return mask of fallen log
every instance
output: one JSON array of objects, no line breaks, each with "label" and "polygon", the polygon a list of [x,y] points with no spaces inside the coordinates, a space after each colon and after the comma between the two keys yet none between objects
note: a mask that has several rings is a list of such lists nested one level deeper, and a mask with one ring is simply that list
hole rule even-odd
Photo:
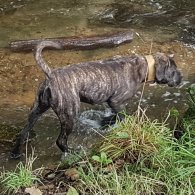
[{"label": "fallen log", "polygon": [[64,50],[85,50],[101,48],[105,48],[116,47],[122,44],[129,43],[133,40],[133,33],[132,31],[129,31],[125,32],[121,32],[113,34],[109,34],[97,36],[83,37],[73,37],[65,38],[67,37],[52,38],[38,39],[24,40],[14,41],[9,44],[9,46],[11,50],[16,52],[25,51],[32,51],[37,44],[43,41],[48,40],[55,42],[61,45]]}]

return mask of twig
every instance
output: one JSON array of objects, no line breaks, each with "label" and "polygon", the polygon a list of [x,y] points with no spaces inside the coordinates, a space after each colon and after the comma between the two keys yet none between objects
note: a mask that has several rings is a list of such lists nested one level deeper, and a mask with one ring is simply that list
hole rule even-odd
[{"label": "twig", "polygon": [[145,42],[143,38],[142,38],[138,32],[135,32],[136,35],[141,39],[144,44]]}]

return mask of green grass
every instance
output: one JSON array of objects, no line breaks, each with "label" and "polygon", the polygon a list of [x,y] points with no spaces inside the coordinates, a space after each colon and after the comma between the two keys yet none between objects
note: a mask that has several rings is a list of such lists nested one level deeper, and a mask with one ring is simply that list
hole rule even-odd
[{"label": "green grass", "polygon": [[100,147],[100,152],[105,152],[110,158],[114,160],[119,158],[123,158],[127,161],[134,162],[138,162],[147,157],[147,158],[155,155],[161,151],[167,144],[166,140],[171,137],[170,131],[165,124],[159,123],[157,120],[151,121],[147,118],[144,112],[142,112],[141,116],[137,113],[132,116],[125,116],[125,119],[121,122],[117,122],[117,128],[112,129],[103,142]]},{"label": "green grass", "polygon": [[37,159],[33,157],[33,152],[31,157],[27,158],[25,163],[19,162],[15,170],[2,172],[0,177],[1,181],[1,186],[3,187],[4,193],[8,194],[12,194],[22,188],[29,187],[30,187],[36,182],[40,182],[39,178],[36,176],[41,173],[40,172],[41,169],[37,170],[39,169],[33,171],[32,165],[33,165],[35,159]]},{"label": "green grass", "polygon": [[82,195],[83,194],[111,194],[122,195],[133,194],[150,194],[155,193],[161,191],[160,189],[167,186],[164,183],[157,179],[140,174],[136,173],[130,165],[125,164],[123,168],[119,171],[115,168],[115,164],[111,165],[112,169],[109,171],[105,171],[105,168],[100,168],[98,169],[91,164],[89,162],[87,168],[85,166],[85,169],[81,168],[80,167],[81,183],[78,188]]},{"label": "green grass", "polygon": [[[167,128],[165,124],[160,123],[156,121],[150,121],[143,112],[142,115],[126,116],[124,121],[118,123],[118,127],[110,131],[110,132],[99,147],[100,157],[103,151],[106,155],[106,159],[113,159],[108,166],[100,161],[100,164],[94,163],[93,157],[87,159],[87,163],[83,166],[79,168],[81,178],[81,182],[77,187],[82,194],[114,194],[118,195],[137,194],[155,194],[178,195],[188,195],[195,194],[195,141],[194,137],[195,133],[190,126],[193,125],[190,123],[186,124],[186,133],[178,140],[172,138],[171,130]],[[121,166],[118,166],[118,162],[120,162]]]}]

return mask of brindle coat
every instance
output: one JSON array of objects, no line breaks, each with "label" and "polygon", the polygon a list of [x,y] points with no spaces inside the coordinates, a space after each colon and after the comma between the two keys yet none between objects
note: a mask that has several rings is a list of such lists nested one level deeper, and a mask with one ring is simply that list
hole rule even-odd
[{"label": "brindle coat", "polygon": [[[41,115],[51,107],[59,118],[61,126],[61,131],[56,142],[59,148],[64,152],[68,152],[67,139],[75,124],[80,111],[80,102],[84,102],[92,104],[97,104],[105,102],[112,108],[113,112],[117,113],[123,110],[126,104],[129,100],[136,92],[139,85],[147,79],[147,71],[148,65],[145,56],[136,55],[123,57],[117,57],[109,59],[71,65],[51,70],[43,59],[41,55],[43,48],[48,47],[54,47],[60,49],[60,46],[50,41],[44,41],[37,46],[35,57],[37,62],[42,69],[46,76],[45,80],[41,85],[38,91],[35,102],[28,119],[28,123],[17,137],[15,146],[12,152],[12,157],[17,158],[20,154],[20,149],[30,130]],[[166,83],[170,86],[174,86],[179,84],[181,80],[181,73],[177,70],[175,62],[172,59],[161,53],[157,53],[154,57],[155,61],[155,81],[159,83]]]}]

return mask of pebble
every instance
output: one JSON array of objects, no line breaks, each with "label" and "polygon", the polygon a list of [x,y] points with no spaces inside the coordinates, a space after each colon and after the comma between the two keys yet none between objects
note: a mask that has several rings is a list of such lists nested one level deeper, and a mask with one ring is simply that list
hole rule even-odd
[{"label": "pebble", "polygon": [[31,188],[27,188],[25,189],[25,193],[32,195],[42,195],[42,193],[38,188],[32,187]]},{"label": "pebble", "polygon": [[79,173],[76,168],[71,168],[67,170],[66,169],[65,173],[64,173],[68,180],[69,179],[73,181],[75,181],[79,179]]},{"label": "pebble", "polygon": [[160,97],[166,97],[170,95],[171,93],[167,91]]}]

